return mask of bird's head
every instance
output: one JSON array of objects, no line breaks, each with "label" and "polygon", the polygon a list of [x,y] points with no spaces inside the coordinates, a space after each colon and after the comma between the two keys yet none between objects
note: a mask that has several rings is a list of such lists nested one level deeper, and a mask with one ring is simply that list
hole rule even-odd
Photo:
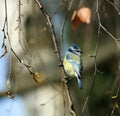
[{"label": "bird's head", "polygon": [[81,56],[82,52],[80,48],[76,45],[72,45],[68,50],[70,52],[77,55]]}]

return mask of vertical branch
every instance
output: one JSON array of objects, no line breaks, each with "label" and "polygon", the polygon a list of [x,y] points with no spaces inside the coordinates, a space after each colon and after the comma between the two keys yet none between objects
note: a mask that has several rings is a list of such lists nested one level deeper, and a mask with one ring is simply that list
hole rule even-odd
[{"label": "vertical branch", "polygon": [[[28,51],[31,57],[32,55],[30,53],[28,45],[25,39],[23,28],[23,24],[22,17],[23,15],[21,11],[22,9],[22,4],[21,0],[18,0],[18,20],[17,18],[18,26],[16,27],[16,31],[18,29],[19,42],[22,48],[22,49],[25,53],[26,55]],[[22,39],[21,37],[22,35]],[[25,47],[27,48],[24,48]],[[27,51],[27,52],[26,53],[26,51]]]},{"label": "vertical branch", "polygon": [[5,43],[6,35],[5,31],[6,27],[7,19],[7,9],[6,0],[5,1],[5,18],[3,28],[2,30],[4,34],[3,42],[1,47],[4,49],[4,52],[0,57],[1,58],[6,55],[7,51],[7,47]]},{"label": "vertical branch", "polygon": [[[111,116],[113,116],[117,115],[117,112],[119,114],[120,107],[119,104],[120,86],[119,80],[120,70],[120,61],[119,57],[120,59],[119,52],[120,51],[119,46],[117,50],[118,52],[118,56],[117,54],[118,60],[118,68],[116,73],[117,87],[116,89],[115,87],[116,91],[115,95],[111,95],[113,96],[111,97],[113,102],[113,104],[111,112]],[[116,20],[115,18],[116,22],[116,37],[117,38],[113,37],[116,42],[118,40],[120,46],[120,41],[119,32],[120,28],[119,25],[120,21],[119,20],[119,16],[116,16]],[[108,0],[105,0],[112,5],[115,9],[116,11],[117,9],[118,15],[120,15],[120,1],[119,0],[115,0],[112,2]],[[110,33],[109,33],[110,35],[112,34]]]},{"label": "vertical branch", "polygon": [[59,65],[61,72],[62,76],[61,74],[61,80],[62,80],[65,87],[65,88],[69,102],[70,113],[72,113],[72,115],[76,116],[76,114],[72,101],[69,89],[66,83],[66,82],[63,81],[65,76],[64,66],[63,68],[62,60],[60,55],[60,51],[59,50],[57,41],[56,36],[54,29],[54,27],[51,21],[51,19],[49,15],[47,13],[39,0],[36,0],[36,2],[39,7],[41,11],[45,17],[47,21],[47,23],[50,29],[52,37],[53,45],[54,45],[55,53],[57,57]]},{"label": "vertical branch", "polygon": [[95,54],[93,55],[91,55],[89,56],[94,58],[94,71],[93,78],[92,82],[90,86],[90,89],[84,103],[81,111],[81,115],[79,116],[82,116],[85,109],[86,105],[87,104],[91,94],[93,90],[96,78],[97,71],[98,72],[100,72],[97,67],[97,55],[99,44],[99,42],[100,38],[98,37],[95,50]]},{"label": "vertical branch", "polygon": [[[16,58],[17,58],[18,62],[24,66],[25,66],[25,67],[28,71],[32,77],[35,81],[35,82],[39,83],[39,78],[40,78],[38,73],[33,71],[32,72],[32,68],[31,70],[32,66],[27,64],[23,62],[24,61],[20,59],[20,58],[15,52],[12,47],[13,46],[9,46],[11,47],[11,51]],[[18,29],[19,41],[23,50],[25,51],[25,50],[22,44],[21,39],[21,34],[24,35],[23,32],[22,28],[23,29],[22,19],[21,16],[22,18],[21,8],[21,4],[22,6],[21,0],[18,0],[18,17],[17,22],[18,20],[18,25],[16,29]],[[27,45],[27,44],[25,40],[24,40],[26,47]],[[29,3],[29,0],[28,1]],[[10,43],[11,45],[11,42]]]},{"label": "vertical branch", "polygon": [[[99,8],[99,0],[97,0],[96,3],[97,3],[96,6],[96,13],[98,20],[99,27],[98,28],[98,37],[96,45],[95,53],[96,54],[92,55],[89,56],[94,58],[94,63],[95,61],[94,66],[94,70],[93,79],[91,87],[87,96],[84,104],[82,108],[81,115],[83,114],[85,107],[88,101],[94,86],[97,72],[101,73],[103,72],[100,72],[97,68],[97,56],[99,44],[100,36],[99,38],[100,33],[100,29],[104,30],[114,41],[120,50],[120,48],[119,39],[118,39],[111,34],[102,24],[100,19]],[[116,106],[117,102],[115,102],[114,107],[112,112],[113,114],[115,107],[116,109],[117,104]],[[119,92],[119,89],[118,90]]]},{"label": "vertical branch", "polygon": [[66,114],[66,101],[64,97],[65,96],[64,89],[64,82],[62,81],[61,85],[62,89],[62,93],[63,101],[64,112],[63,116],[67,115]]},{"label": "vertical branch", "polygon": [[[15,52],[12,47],[12,45],[10,39],[8,25],[8,19],[7,8],[7,4],[6,0],[5,0],[4,4],[5,2],[5,18],[3,28],[2,30],[4,34],[3,42],[2,47],[4,47],[4,54],[0,56],[0,58],[4,56],[7,52],[7,47],[5,43],[5,39],[7,39],[9,43],[10,49],[10,54],[13,53],[13,54],[17,59],[19,62],[20,63],[25,66],[35,81],[38,82],[39,74],[35,73],[33,71],[32,72],[30,68],[32,67],[28,65],[23,62]],[[9,75],[7,80],[7,84],[8,88],[7,94],[9,98],[14,98],[14,95],[12,95],[11,88],[11,84],[10,80],[11,74],[11,65],[12,65],[11,61],[11,57],[10,55],[10,60]],[[18,19],[19,21],[19,25],[17,25],[21,27],[22,25],[21,19],[21,15],[20,10],[21,12],[20,4],[21,6],[21,0],[19,0],[19,15]],[[22,30],[19,30],[19,39],[20,37],[20,31]]]},{"label": "vertical branch", "polygon": [[80,116],[82,116],[85,109],[86,105],[87,104],[93,90],[96,78],[97,71],[98,72],[100,72],[97,67],[97,56],[99,44],[100,36],[99,37],[100,33],[100,25],[101,23],[99,13],[99,0],[97,0],[97,5],[96,3],[97,8],[96,6],[96,12],[98,20],[99,25],[98,30],[98,34],[96,46],[95,50],[95,54],[93,55],[91,55],[89,56],[94,58],[94,71],[93,78],[92,82],[90,86],[90,89],[84,103],[82,108]]},{"label": "vertical branch", "polygon": [[21,13],[21,7],[22,3],[21,5],[21,0],[18,0],[18,21],[17,19],[18,23],[18,27],[19,31],[18,30],[19,35],[19,42],[20,40],[21,37],[20,36],[21,36],[22,26]]},{"label": "vertical branch", "polygon": [[[3,55],[1,56],[4,56],[7,52],[7,47],[5,43],[5,39],[8,39],[10,46],[11,46],[10,40],[9,40],[8,28],[8,24],[7,11],[7,4],[6,0],[4,1],[5,5],[5,18],[4,22],[3,29],[2,28],[4,35],[2,48],[3,46],[5,49],[5,51]],[[7,81],[8,90],[7,93],[8,97],[12,99],[13,97],[14,99],[14,95],[12,95],[11,90],[11,84],[10,80],[11,74],[11,56],[10,58],[10,62],[9,73]]]},{"label": "vertical branch", "polygon": [[111,99],[114,99],[115,100],[113,108],[111,112],[111,116],[112,116],[116,115],[114,114],[116,109],[120,108],[119,107],[118,103],[117,102],[119,92],[120,88],[118,83],[118,87],[115,95],[111,97],[113,98]]}]

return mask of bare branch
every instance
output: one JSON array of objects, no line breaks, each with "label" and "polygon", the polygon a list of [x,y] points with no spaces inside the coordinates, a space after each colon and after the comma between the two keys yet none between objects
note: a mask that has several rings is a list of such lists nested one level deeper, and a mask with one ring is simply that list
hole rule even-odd
[{"label": "bare branch", "polygon": [[100,23],[100,27],[113,39],[120,50],[120,48],[119,39],[115,38],[105,27],[101,24]]},{"label": "bare branch", "polygon": [[2,47],[4,50],[4,52],[0,57],[1,58],[6,55],[7,51],[7,48],[5,44],[3,43]]},{"label": "bare branch", "polygon": [[1,58],[6,55],[7,51],[7,47],[5,43],[6,36],[6,32],[5,31],[6,27],[7,23],[6,25],[7,21],[7,9],[6,0],[5,1],[5,18],[3,27],[2,32],[3,30],[4,36],[3,41],[2,48],[4,48],[4,52],[0,57]]},{"label": "bare branch", "polygon": [[54,27],[51,21],[51,18],[50,17],[45,10],[43,6],[39,0],[36,0],[36,2],[38,5],[40,9],[45,17],[47,21],[47,25],[48,24],[52,35],[52,39],[54,46],[55,52],[57,57],[61,72],[62,76],[61,74],[61,80],[62,80],[65,87],[65,91],[66,90],[69,102],[70,111],[71,113],[76,115],[76,114],[73,104],[70,93],[69,89],[66,83],[63,81],[65,76],[65,72],[64,68],[62,64],[62,60],[60,55],[60,51],[59,50],[57,41],[56,36],[54,29]]},{"label": "bare branch", "polygon": [[[9,39],[8,40],[11,47],[11,44],[9,38],[8,29],[8,25],[7,12],[7,4],[6,0],[4,1],[5,5],[5,18],[3,28],[2,30],[4,34],[3,43],[2,47],[4,47],[4,51],[3,55],[0,56],[3,57],[7,52],[7,47],[5,43],[5,39]],[[7,94],[10,99],[11,97],[11,99],[15,97],[12,93],[11,90],[10,75],[11,77],[11,58],[10,60],[10,64],[9,71],[9,75],[7,81],[8,90],[6,94]]]},{"label": "bare branch", "polygon": [[[7,52],[7,47],[5,43],[5,39],[9,39],[8,40],[10,47],[10,53],[14,53],[12,54],[18,59],[19,63],[20,63],[25,66],[35,81],[39,83],[38,80],[39,76],[36,72],[35,74],[32,70],[31,72],[31,68],[30,70],[31,66],[24,63],[15,52],[12,47],[9,34],[8,29],[8,19],[7,15],[8,17],[7,12],[7,4],[6,0],[5,1],[5,18],[3,28],[2,30],[4,34],[3,43],[2,47],[4,48],[4,52],[3,55],[0,56],[1,59]],[[10,62],[9,75],[7,80],[7,84],[8,88],[7,94],[9,98],[14,98],[14,96],[11,92],[10,78],[11,76],[11,56],[10,58]],[[20,7],[22,4],[21,5],[21,0],[19,0],[19,12],[18,22],[19,34],[19,40],[20,38],[20,32],[22,27],[21,14],[21,7]]]},{"label": "bare branch", "polygon": [[119,108],[117,101],[120,88],[119,89],[119,84],[116,92],[116,95],[112,96],[112,100],[113,98],[115,100],[113,108],[111,112],[111,116],[114,116],[115,110]]},{"label": "bare branch", "polygon": [[[29,48],[25,39],[23,28],[23,24],[22,17],[23,15],[21,11],[22,9],[22,5],[21,0],[18,0],[18,19],[16,20],[18,23],[18,24],[15,30],[19,29],[18,30],[19,40],[19,42],[24,52],[27,53],[25,51],[29,52],[30,55]],[[26,48],[24,48],[25,45]],[[22,35],[22,39],[21,37]],[[24,45],[23,43],[24,41]],[[25,50],[26,49],[28,50]],[[32,55],[31,54],[31,56],[32,56]]]},{"label": "bare branch", "polygon": [[[98,37],[96,45],[95,53],[96,54],[92,55],[89,56],[94,58],[94,63],[95,61],[94,66],[94,72],[92,84],[88,94],[85,100],[85,102],[82,108],[81,115],[82,116],[83,113],[86,105],[88,101],[94,86],[97,72],[102,73],[102,72],[97,69],[97,57],[96,59],[97,56],[99,44],[100,36],[99,38],[100,33],[100,29],[103,29],[115,42],[119,49],[120,49],[119,39],[115,38],[101,23],[101,21],[99,11],[99,0],[97,0],[96,4],[97,2],[96,7],[96,13],[98,20],[99,27],[98,28]],[[111,114],[113,114],[116,107],[116,103],[118,102],[115,102],[113,110]]]},{"label": "bare branch", "polygon": [[120,10],[119,9],[115,4],[108,0],[106,0],[107,2],[113,6],[118,13],[119,16],[120,14]]},{"label": "bare branch", "polygon": [[96,4],[97,2],[96,7],[97,5],[96,10],[96,12],[99,24],[98,31],[97,43],[96,44],[95,53],[96,54],[92,55],[89,56],[94,58],[94,71],[93,78],[92,82],[90,86],[90,89],[84,103],[82,108],[80,116],[82,116],[85,109],[86,105],[87,104],[91,94],[93,90],[96,78],[97,71],[98,72],[100,72],[97,67],[97,56],[99,44],[100,36],[99,38],[100,30],[100,24],[101,24],[99,12],[99,6],[98,8],[99,4],[99,0],[97,0]]},{"label": "bare branch", "polygon": [[48,103],[59,95],[61,94],[59,93],[57,93],[57,94],[53,96],[44,103],[40,104],[40,106],[44,106]]}]

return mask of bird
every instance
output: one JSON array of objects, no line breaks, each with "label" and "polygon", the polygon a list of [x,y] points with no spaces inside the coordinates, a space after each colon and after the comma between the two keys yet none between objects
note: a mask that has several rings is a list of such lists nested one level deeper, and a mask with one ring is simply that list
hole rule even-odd
[{"label": "bird", "polygon": [[76,77],[78,82],[78,85],[80,89],[84,89],[83,88],[82,78],[80,77],[82,77],[83,65],[81,57],[82,53],[81,49],[76,45],[75,44],[71,46],[70,46],[68,50],[66,52],[65,56],[63,60],[63,66],[65,71],[67,75],[67,76],[72,77]]}]

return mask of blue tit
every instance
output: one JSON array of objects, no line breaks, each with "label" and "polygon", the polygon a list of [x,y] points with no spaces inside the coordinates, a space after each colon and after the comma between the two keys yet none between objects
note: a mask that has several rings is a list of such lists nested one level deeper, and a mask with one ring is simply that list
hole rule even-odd
[{"label": "blue tit", "polygon": [[66,74],[71,77],[76,77],[78,82],[79,88],[82,89],[83,87],[82,80],[81,79],[83,67],[81,56],[82,52],[80,49],[77,45],[74,45],[70,47],[67,51],[63,61],[63,64]]}]

